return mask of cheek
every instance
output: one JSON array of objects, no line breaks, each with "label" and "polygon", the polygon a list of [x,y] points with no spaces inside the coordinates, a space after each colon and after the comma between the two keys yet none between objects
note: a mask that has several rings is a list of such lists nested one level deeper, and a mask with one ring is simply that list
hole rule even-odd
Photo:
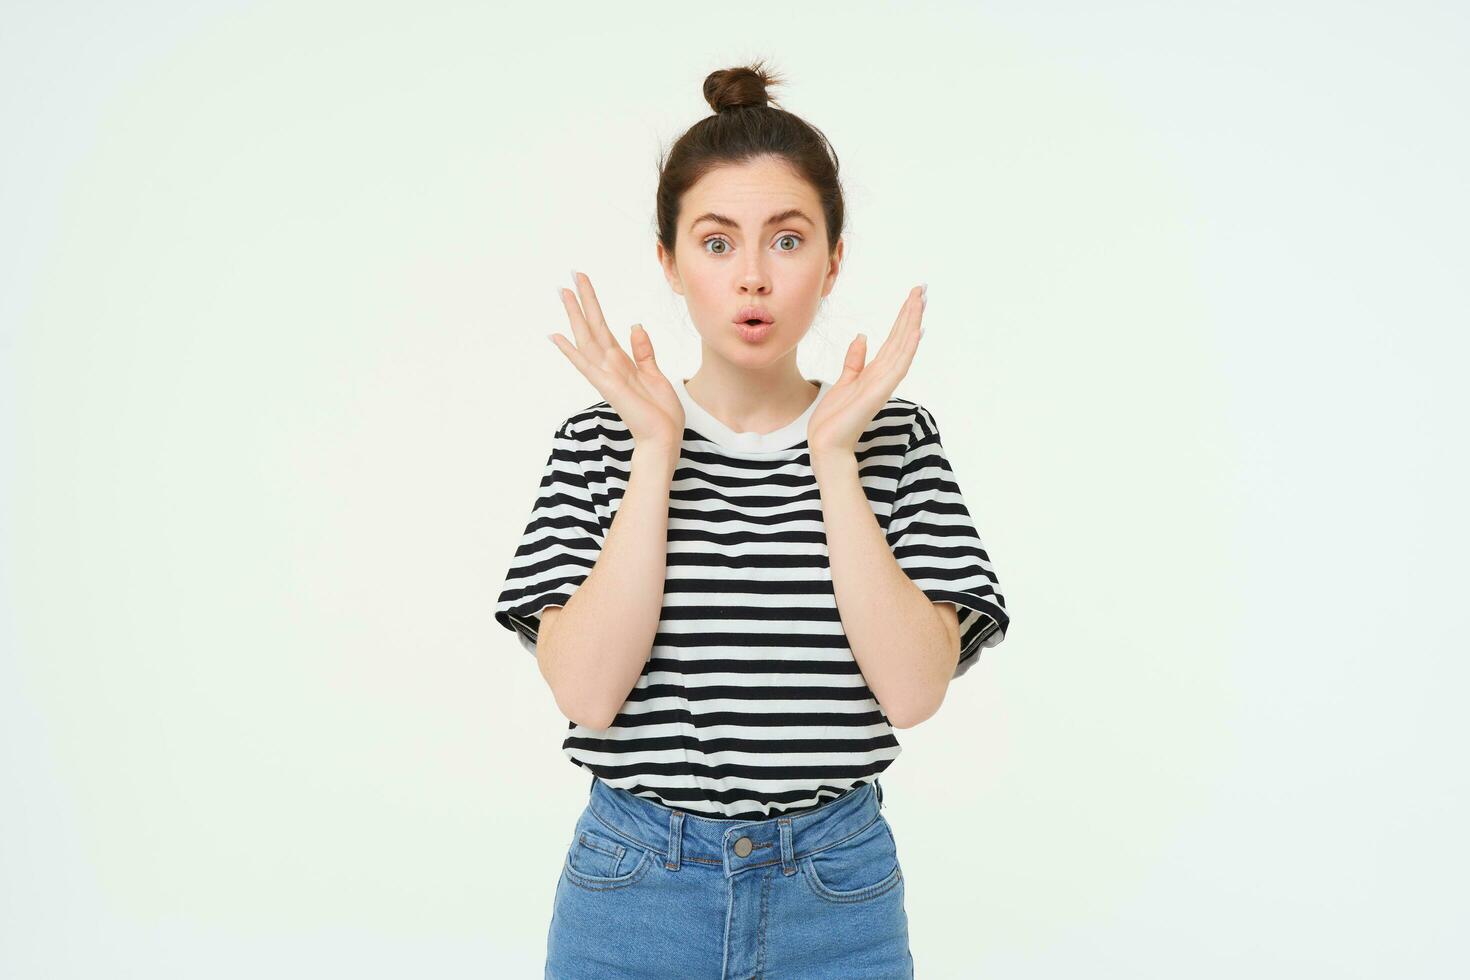
[{"label": "cheek", "polygon": [[696,267],[681,270],[681,278],[686,301],[692,306],[701,306],[710,302],[712,297],[722,288],[710,271]]},{"label": "cheek", "polygon": [[731,281],[729,277],[719,272],[696,276],[685,281],[685,298],[690,316],[696,323],[724,326],[738,301],[739,284]]},{"label": "cheek", "polygon": [[730,290],[706,279],[696,277],[684,279],[684,300],[689,318],[702,333],[708,334],[711,329],[723,325],[721,321],[728,315],[729,302],[727,297]]},{"label": "cheek", "polygon": [[798,292],[805,293],[815,293],[820,290],[826,271],[826,264],[824,260],[805,262],[793,271],[794,276],[793,285]]}]

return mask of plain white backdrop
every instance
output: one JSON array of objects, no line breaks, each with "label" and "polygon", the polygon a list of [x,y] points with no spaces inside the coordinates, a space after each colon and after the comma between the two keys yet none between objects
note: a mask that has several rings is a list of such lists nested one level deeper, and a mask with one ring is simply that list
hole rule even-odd
[{"label": "plain white backdrop", "polygon": [[545,336],[570,331],[552,290],[587,271],[619,339],[644,322],[666,372],[693,373],[699,340],[653,256],[657,154],[708,110],[699,89],[709,71],[763,58],[789,81],[775,97],[828,134],[840,156],[850,218],[844,271],[799,355],[806,376],[835,379],[846,342],[863,330],[876,351],[911,285],[930,283],[925,339],[898,393],[930,406],[1006,590],[1013,628],[904,744],[882,783],[905,871],[913,951],[920,978],[1464,976],[1467,850],[1465,539],[1470,137],[1464,119],[1470,17],[1462,4],[1260,3],[579,4],[283,3],[8,4],[0,44],[0,409],[4,490],[0,527],[0,973],[9,978],[539,977],[553,890],[589,778],[559,752],[565,725],[531,658],[490,616],[557,422],[600,397]]}]

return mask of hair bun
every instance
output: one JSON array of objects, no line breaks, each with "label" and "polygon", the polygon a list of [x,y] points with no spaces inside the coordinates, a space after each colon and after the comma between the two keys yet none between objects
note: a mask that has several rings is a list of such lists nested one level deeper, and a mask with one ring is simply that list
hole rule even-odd
[{"label": "hair bun", "polygon": [[703,86],[704,97],[716,113],[731,109],[745,107],[765,107],[771,104],[767,91],[769,86],[780,83],[777,75],[765,71],[762,61],[750,66],[743,66],[713,71],[705,80]]}]

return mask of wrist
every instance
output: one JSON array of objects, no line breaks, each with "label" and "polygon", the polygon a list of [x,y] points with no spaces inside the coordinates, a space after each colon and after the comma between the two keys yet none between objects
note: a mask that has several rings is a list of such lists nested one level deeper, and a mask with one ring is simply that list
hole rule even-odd
[{"label": "wrist", "polygon": [[820,477],[824,473],[840,472],[849,470],[856,471],[857,463],[855,452],[849,449],[814,449],[809,452],[810,462],[814,473]]},{"label": "wrist", "polygon": [[636,464],[640,461],[645,461],[647,465],[655,465],[672,469],[676,466],[680,455],[680,445],[651,442],[643,443],[635,442],[631,455],[630,463]]}]

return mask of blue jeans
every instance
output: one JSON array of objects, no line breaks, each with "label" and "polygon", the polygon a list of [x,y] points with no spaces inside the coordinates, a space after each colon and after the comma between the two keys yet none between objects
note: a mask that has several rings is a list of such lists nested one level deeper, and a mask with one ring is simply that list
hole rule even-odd
[{"label": "blue jeans", "polygon": [[602,980],[606,978],[692,980],[913,978],[903,881],[895,839],[881,811],[882,791],[874,779],[809,811],[753,821],[703,817],[677,810],[613,787],[593,776],[588,803],[576,823],[557,888],[548,938],[545,977],[549,980]]}]

